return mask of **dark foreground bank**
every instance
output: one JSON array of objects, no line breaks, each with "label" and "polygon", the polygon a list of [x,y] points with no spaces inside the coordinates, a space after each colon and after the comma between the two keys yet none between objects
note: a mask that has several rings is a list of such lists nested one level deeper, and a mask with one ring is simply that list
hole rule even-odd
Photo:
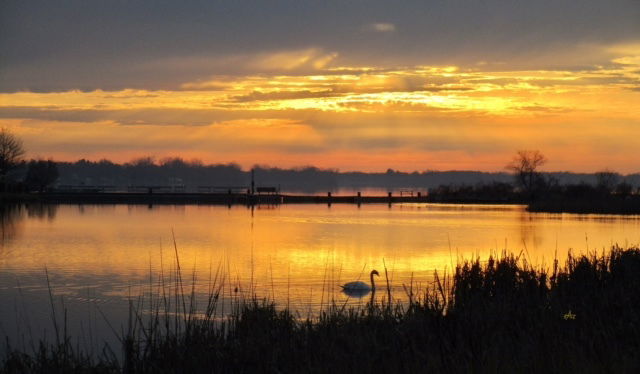
[{"label": "dark foreground bank", "polygon": [[[331,306],[316,320],[302,320],[268,302],[249,300],[237,304],[233,317],[223,322],[216,318],[215,310],[220,290],[212,292],[207,311],[196,318],[182,298],[182,308],[173,313],[160,301],[154,313],[140,314],[133,307],[129,330],[122,337],[122,346],[110,348],[124,352],[121,356],[106,348],[99,357],[89,357],[74,348],[73,339],[61,336],[55,344],[42,343],[31,352],[7,351],[2,361],[2,373],[40,372],[112,373],[287,372],[294,373],[377,372],[510,373],[543,372],[566,373],[640,372],[640,248],[624,249],[613,248],[610,252],[584,257],[571,257],[562,267],[555,264],[548,270],[531,267],[523,258],[511,255],[482,262],[476,260],[459,265],[452,279],[438,278],[428,289],[417,292],[410,283],[404,286],[410,302],[404,305],[375,304],[359,309],[345,309],[338,305]],[[174,294],[176,305],[180,305],[180,298]]]}]

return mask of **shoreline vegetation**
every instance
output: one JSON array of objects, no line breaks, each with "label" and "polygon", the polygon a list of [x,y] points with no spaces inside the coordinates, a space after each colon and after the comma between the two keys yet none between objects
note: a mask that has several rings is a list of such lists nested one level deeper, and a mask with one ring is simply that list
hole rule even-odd
[{"label": "shoreline vegetation", "polygon": [[293,311],[257,296],[251,287],[237,298],[227,319],[222,317],[220,301],[232,286],[216,271],[205,308],[195,309],[192,294],[185,293],[176,250],[176,274],[165,284],[164,275],[156,297],[144,301],[147,310],[139,308],[140,303],[131,302],[129,322],[120,336],[120,347],[105,347],[100,354],[91,355],[77,348],[72,337],[66,335],[60,311],[52,310],[56,342],[36,342],[29,353],[8,347],[0,362],[0,373],[42,372],[95,373],[308,372],[445,372],[449,373],[574,372],[592,373],[609,372],[637,372],[640,367],[640,248],[612,248],[608,251],[580,256],[569,254],[564,265],[555,261],[549,269],[529,264],[524,255],[504,254],[482,261],[476,259],[460,262],[451,276],[434,275],[434,281],[424,289],[417,289],[413,283],[403,285],[408,301],[399,304],[385,285],[377,290],[383,298],[360,307],[346,307],[337,301],[329,302],[317,317],[302,318]]}]

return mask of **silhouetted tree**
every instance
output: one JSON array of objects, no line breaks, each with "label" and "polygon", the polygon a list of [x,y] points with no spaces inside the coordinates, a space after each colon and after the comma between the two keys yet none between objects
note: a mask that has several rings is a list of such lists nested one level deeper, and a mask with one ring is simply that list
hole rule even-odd
[{"label": "silhouetted tree", "polygon": [[546,157],[538,150],[519,150],[512,160],[505,168],[514,172],[517,184],[532,198],[536,189],[545,183],[540,171],[539,173],[538,168],[547,162]]},{"label": "silhouetted tree", "polygon": [[146,156],[135,159],[124,165],[125,169],[128,172],[130,183],[134,185],[139,184],[159,184],[159,177],[156,172],[158,168],[153,157],[149,156]]},{"label": "silhouetted tree", "polygon": [[12,134],[5,127],[0,130],[0,182],[4,191],[7,191],[8,174],[19,165],[25,152],[22,141]]},{"label": "silhouetted tree", "polygon": [[57,165],[53,160],[31,160],[28,165],[27,172],[25,178],[25,183],[29,188],[31,190],[35,190],[43,192],[52,186],[57,180],[59,176]]},{"label": "silhouetted tree", "polygon": [[595,173],[596,181],[596,185],[598,189],[609,194],[613,192],[620,181],[622,177],[618,173],[605,169],[605,170]]}]

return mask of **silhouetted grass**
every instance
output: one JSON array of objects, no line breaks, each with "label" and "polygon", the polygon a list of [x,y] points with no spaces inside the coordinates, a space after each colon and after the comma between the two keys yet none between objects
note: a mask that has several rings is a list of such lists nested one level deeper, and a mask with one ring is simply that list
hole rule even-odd
[{"label": "silhouetted grass", "polygon": [[[220,295],[225,293],[225,281],[217,275],[205,313],[199,314],[179,292],[165,295],[152,302],[154,312],[143,316],[133,305],[128,330],[122,338],[122,360],[107,351],[98,358],[89,358],[71,346],[66,336],[55,344],[43,344],[31,355],[9,350],[2,364],[2,372],[126,372],[130,373],[255,372],[447,372],[461,373],[476,372],[497,373],[547,372],[564,373],[640,372],[640,249],[613,248],[610,252],[585,256],[569,256],[565,264],[554,263],[551,269],[534,268],[522,258],[505,254],[482,263],[477,259],[459,264],[451,277],[436,277],[428,289],[416,291],[413,284],[404,285],[409,301],[403,304],[384,301],[353,309],[333,302],[315,319],[299,319],[291,311],[279,309],[273,303],[255,298],[236,298],[230,318],[221,318]],[[180,277],[175,276],[173,290],[182,288]]]}]

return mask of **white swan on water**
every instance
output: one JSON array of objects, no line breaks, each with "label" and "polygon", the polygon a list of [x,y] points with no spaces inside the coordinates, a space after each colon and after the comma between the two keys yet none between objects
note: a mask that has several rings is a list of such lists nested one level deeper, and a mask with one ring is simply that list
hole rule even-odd
[{"label": "white swan on water", "polygon": [[352,293],[361,293],[365,294],[372,290],[375,290],[375,284],[373,276],[379,276],[378,270],[372,270],[370,274],[370,278],[371,286],[365,282],[361,281],[357,281],[349,282],[340,286],[346,294]]}]

